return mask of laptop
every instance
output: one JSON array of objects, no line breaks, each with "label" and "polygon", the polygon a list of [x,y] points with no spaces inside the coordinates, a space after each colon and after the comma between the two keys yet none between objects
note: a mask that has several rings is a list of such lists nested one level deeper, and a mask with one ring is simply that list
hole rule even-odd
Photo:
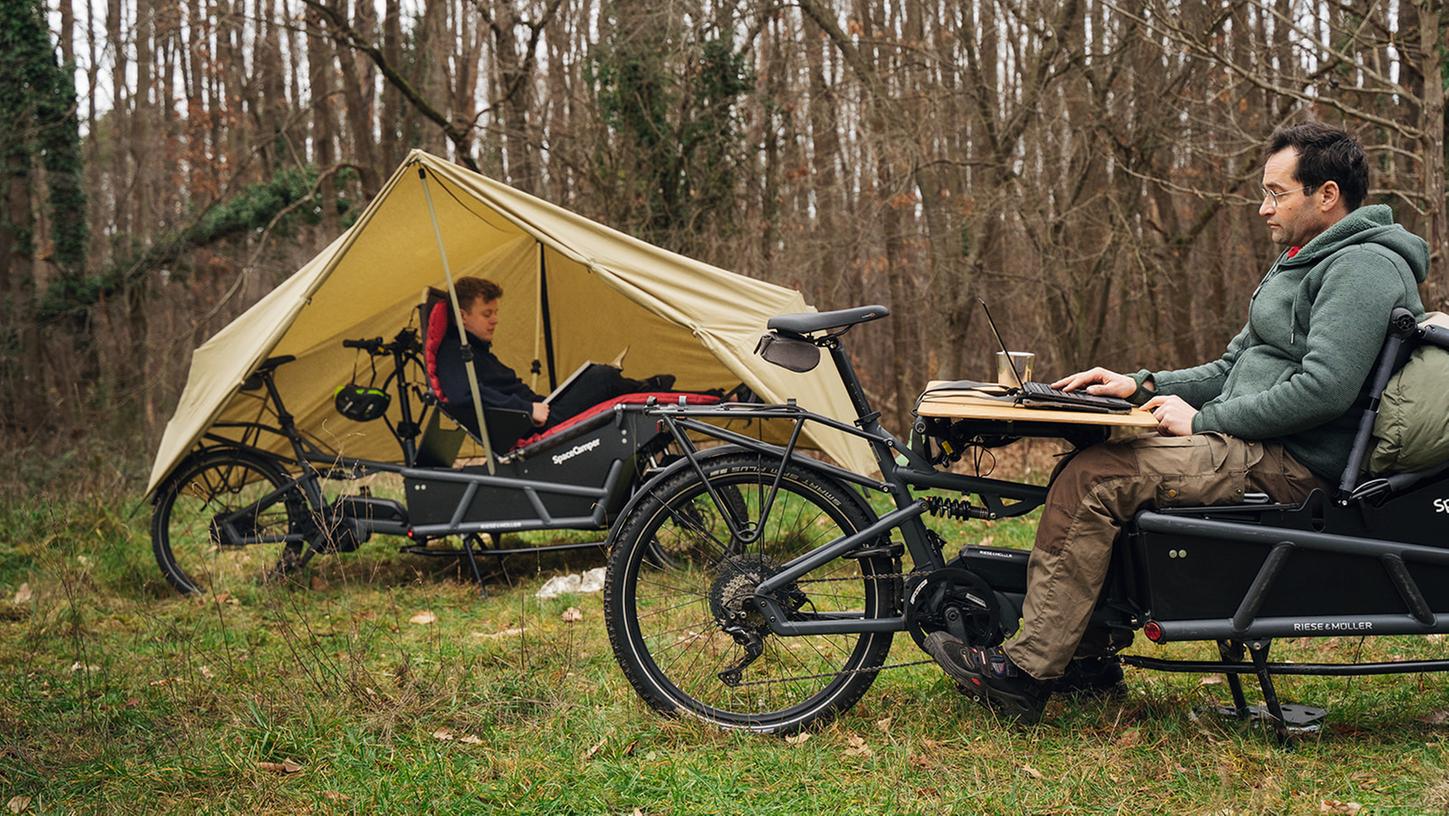
[{"label": "laptop", "polygon": [[1019,387],[1015,395],[1017,402],[1026,408],[1059,409],[1104,412],[1126,412],[1132,410],[1133,405],[1125,399],[1092,395],[1080,391],[1068,392],[1053,388],[1048,384],[1023,380],[993,319],[984,299],[978,298],[986,315],[987,321],[1005,356]]},{"label": "laptop", "polygon": [[547,396],[541,401],[551,406],[569,391],[582,379],[596,369],[611,369],[621,372],[623,361],[631,348],[627,345],[610,363],[599,363],[591,361],[586,361],[577,368]]}]

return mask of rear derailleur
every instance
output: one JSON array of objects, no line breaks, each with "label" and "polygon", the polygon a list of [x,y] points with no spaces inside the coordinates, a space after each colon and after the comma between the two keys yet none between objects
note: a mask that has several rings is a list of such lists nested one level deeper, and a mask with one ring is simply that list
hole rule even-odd
[{"label": "rear derailleur", "polygon": [[[756,600],[756,587],[776,573],[776,567],[761,555],[741,555],[728,558],[722,563],[709,596],[710,607],[716,621],[746,652],[738,662],[718,673],[719,679],[727,686],[736,687],[741,684],[744,670],[762,655],[768,624]],[[777,592],[773,598],[786,610],[787,616],[794,616],[808,601],[808,597],[797,587],[792,585]]]}]

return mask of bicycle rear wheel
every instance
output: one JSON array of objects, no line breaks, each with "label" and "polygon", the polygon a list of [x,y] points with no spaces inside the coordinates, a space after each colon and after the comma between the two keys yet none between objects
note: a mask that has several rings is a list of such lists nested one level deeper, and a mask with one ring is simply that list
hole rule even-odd
[{"label": "bicycle rear wheel", "polygon": [[[709,485],[692,469],[683,470],[656,485],[615,527],[605,589],[606,622],[615,656],[636,691],[651,706],[665,714],[686,713],[723,727],[788,733],[829,719],[853,706],[871,685],[890,648],[892,633],[857,633],[782,637],[774,634],[750,601],[757,585],[795,557],[867,526],[871,521],[849,488],[798,465],[744,453],[707,459],[703,464]],[[896,613],[901,585],[889,556],[874,555],[830,561],[775,594],[794,617],[827,615],[877,618]],[[754,541],[731,534],[724,512],[760,532]],[[779,491],[769,498],[778,475]]]},{"label": "bicycle rear wheel", "polygon": [[158,490],[152,521],[153,553],[167,581],[181,593],[235,594],[283,578],[305,562],[304,526],[307,510],[304,496],[273,460],[243,451],[219,449],[188,458]]}]

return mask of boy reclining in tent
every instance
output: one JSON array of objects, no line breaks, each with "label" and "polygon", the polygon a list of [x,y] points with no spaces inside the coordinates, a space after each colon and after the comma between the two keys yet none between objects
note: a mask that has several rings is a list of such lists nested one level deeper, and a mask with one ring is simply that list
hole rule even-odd
[{"label": "boy reclining in tent", "polygon": [[[517,410],[530,413],[534,425],[541,430],[547,430],[598,404],[625,394],[669,391],[676,377],[666,374],[656,375],[642,381],[624,378],[619,370],[608,366],[592,366],[550,404],[544,402],[545,397],[534,392],[508,367],[493,354],[491,345],[499,319],[499,306],[503,291],[497,283],[477,277],[459,277],[454,284],[463,323],[471,347],[481,400],[486,407]],[[477,435],[478,428],[461,348],[450,330],[450,336],[438,346],[436,372],[442,396],[455,420]]]}]

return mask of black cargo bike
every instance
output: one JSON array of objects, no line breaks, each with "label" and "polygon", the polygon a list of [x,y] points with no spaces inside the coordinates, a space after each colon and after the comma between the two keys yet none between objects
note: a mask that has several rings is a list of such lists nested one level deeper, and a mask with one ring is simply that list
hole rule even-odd
[{"label": "black cargo bike", "polygon": [[[612,529],[605,595],[606,623],[614,655],[635,690],[650,706],[665,714],[687,714],[723,727],[784,734],[826,721],[857,703],[883,668],[895,633],[907,631],[919,646],[932,631],[947,630],[974,647],[999,644],[1017,629],[1026,588],[1027,551],[968,545],[948,562],[926,516],[995,520],[1024,515],[1044,503],[1047,488],[945,471],[972,444],[1004,444],[1024,435],[1060,437],[1079,447],[1103,441],[1106,430],[1096,426],[1031,424],[917,417],[908,445],[883,429],[852,370],[841,337],[854,325],[889,315],[882,306],[774,318],[757,351],[769,362],[805,372],[829,352],[858,414],[853,426],[789,404],[652,408],[684,455],[638,490]],[[1349,467],[1333,495],[1319,490],[1297,505],[1250,494],[1234,505],[1143,510],[1123,528],[1091,625],[1126,635],[1140,629],[1152,642],[1207,641],[1217,645],[1217,659],[1190,661],[1122,656],[1131,665],[1156,670],[1226,674],[1234,703],[1226,713],[1265,720],[1281,739],[1319,726],[1323,710],[1280,703],[1272,679],[1281,675],[1342,675],[1449,671],[1449,660],[1316,664],[1269,662],[1274,638],[1449,633],[1449,462],[1422,472],[1362,475],[1379,395],[1391,374],[1420,343],[1449,347],[1449,332],[1417,326],[1408,311],[1396,310],[1367,391],[1369,398]],[[882,475],[872,479],[797,453],[795,444],[805,423],[822,423],[868,442]],[[794,424],[789,444],[766,444],[709,424],[715,418],[741,415]],[[1265,703],[1250,707],[1240,681],[1242,673],[1257,676]],[[891,509],[879,516],[864,496],[885,493]],[[1209,548],[1214,558],[1179,558],[1181,552]],[[692,438],[728,443],[703,450]]]},{"label": "black cargo bike", "polygon": [[[405,553],[462,560],[475,580],[482,581],[478,558],[600,547],[598,540],[515,547],[504,546],[503,534],[539,530],[604,530],[645,477],[671,460],[670,439],[644,411],[652,403],[714,404],[719,396],[693,393],[629,394],[599,405],[544,433],[535,433],[527,412],[485,407],[480,424],[489,443],[452,421],[431,373],[442,338],[454,332],[446,293],[434,290],[417,311],[416,321],[386,341],[380,337],[345,340],[343,345],[390,370],[380,383],[355,389],[353,404],[339,399],[337,408],[355,420],[387,422],[400,447],[401,463],[343,457],[299,431],[275,381],[275,371],[293,360],[286,356],[267,358],[241,388],[257,396],[257,416],[249,422],[214,422],[193,451],[153,493],[152,542],[155,557],[167,581],[181,593],[233,593],[290,577],[317,555],[352,551],[376,534],[405,537]],[[402,496],[377,496],[369,485],[354,483],[376,473],[400,477]],[[486,454],[483,462],[454,469],[454,460],[469,435]],[[286,439],[292,455],[277,455],[259,444],[267,437]],[[395,396],[400,420],[395,425],[380,409]],[[460,546],[438,546],[443,539],[460,539]]]}]

